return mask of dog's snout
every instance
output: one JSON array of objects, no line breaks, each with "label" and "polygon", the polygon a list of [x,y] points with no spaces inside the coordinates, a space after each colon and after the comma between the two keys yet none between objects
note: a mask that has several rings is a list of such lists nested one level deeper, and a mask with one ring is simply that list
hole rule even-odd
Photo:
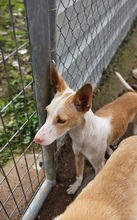
[{"label": "dog's snout", "polygon": [[34,142],[38,144],[42,144],[43,140],[42,141],[39,137],[38,139],[35,135],[34,140]]}]

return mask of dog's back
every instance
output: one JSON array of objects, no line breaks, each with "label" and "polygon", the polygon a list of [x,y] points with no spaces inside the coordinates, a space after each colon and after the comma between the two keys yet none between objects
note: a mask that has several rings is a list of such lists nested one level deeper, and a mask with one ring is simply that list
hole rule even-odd
[{"label": "dog's back", "polygon": [[121,137],[125,132],[130,122],[133,123],[134,126],[133,131],[134,134],[137,134],[137,93],[129,92],[127,92],[112,102],[104,106],[97,111],[96,112],[95,114],[100,117],[110,117],[111,119],[111,131],[108,137],[108,143],[109,145],[113,143]]},{"label": "dog's back", "polygon": [[73,203],[69,206],[63,214],[54,219],[59,220],[137,220],[137,136],[133,136],[128,138],[121,142],[118,148],[110,158],[101,172],[96,176],[94,180],[89,183],[83,190]]}]

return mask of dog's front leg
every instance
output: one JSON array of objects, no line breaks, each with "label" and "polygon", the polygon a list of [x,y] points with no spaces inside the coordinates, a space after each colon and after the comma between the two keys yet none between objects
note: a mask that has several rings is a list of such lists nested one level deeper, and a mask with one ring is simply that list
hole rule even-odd
[{"label": "dog's front leg", "polygon": [[91,154],[86,155],[86,157],[89,161],[95,170],[95,176],[101,171],[104,166],[105,162],[105,156],[104,158],[105,154],[105,147],[104,150],[101,151],[101,150],[95,153],[97,154],[93,155],[95,154],[89,155]]},{"label": "dog's front leg", "polygon": [[74,194],[77,190],[81,184],[83,179],[84,162],[84,160],[85,159],[84,155],[80,154],[79,155],[75,155],[75,159],[76,173],[76,180],[72,185],[71,184],[67,190],[67,193],[70,194]]}]

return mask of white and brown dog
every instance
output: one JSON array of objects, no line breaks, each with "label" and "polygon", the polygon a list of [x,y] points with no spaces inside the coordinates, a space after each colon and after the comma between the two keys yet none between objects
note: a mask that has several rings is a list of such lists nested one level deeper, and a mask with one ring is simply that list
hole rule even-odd
[{"label": "white and brown dog", "polygon": [[[128,92],[121,96],[111,103],[105,106],[99,110],[94,114],[91,109],[92,105],[92,87],[90,83],[88,83],[83,86],[76,92],[69,88],[69,87],[64,80],[60,75],[54,62],[52,60],[51,67],[50,76],[50,80],[53,91],[55,95],[51,103],[46,107],[47,113],[47,119],[44,125],[40,129],[37,133],[34,139],[35,142],[42,145],[48,145],[60,137],[68,131],[72,139],[72,145],[75,156],[76,172],[76,181],[67,190],[68,194],[74,194],[80,185],[83,179],[84,159],[86,157],[95,169],[95,175],[103,168],[105,160],[104,156],[106,151],[108,155],[111,155],[112,151],[109,147],[109,145],[115,142],[126,130],[129,122],[134,122],[134,134],[137,133],[137,94],[134,92]],[[133,90],[124,80],[120,75],[119,77],[120,79],[128,89]]]},{"label": "white and brown dog", "polygon": [[96,177],[87,185],[73,202],[67,208],[65,212],[54,219],[55,220],[137,220],[137,136],[133,136],[128,138],[121,142],[118,148],[108,160],[104,167]]}]

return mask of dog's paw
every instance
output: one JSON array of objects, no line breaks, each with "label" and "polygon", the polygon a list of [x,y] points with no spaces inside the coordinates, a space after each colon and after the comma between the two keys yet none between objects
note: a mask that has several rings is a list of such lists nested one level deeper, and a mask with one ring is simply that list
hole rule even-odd
[{"label": "dog's paw", "polygon": [[74,184],[70,185],[68,189],[67,190],[67,194],[74,194],[77,190],[79,187],[79,185],[75,182]]},{"label": "dog's paw", "polygon": [[78,189],[82,182],[83,178],[83,176],[79,176],[81,177],[76,177],[76,181],[71,185],[69,187],[67,190],[67,193],[70,194],[74,194]]}]

